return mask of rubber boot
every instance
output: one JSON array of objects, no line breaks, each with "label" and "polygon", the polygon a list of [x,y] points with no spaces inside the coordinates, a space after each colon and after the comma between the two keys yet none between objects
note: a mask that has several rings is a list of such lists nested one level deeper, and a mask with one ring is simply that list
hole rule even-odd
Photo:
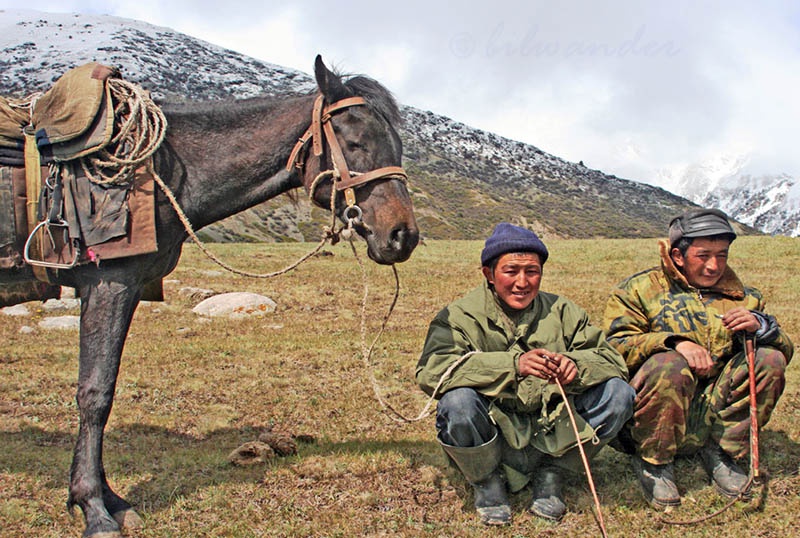
[{"label": "rubber boot", "polygon": [[712,441],[708,441],[700,453],[703,467],[719,492],[730,498],[734,498],[748,494],[750,482],[748,474],[731,458],[724,452],[720,446]]},{"label": "rubber boot", "polygon": [[638,455],[632,455],[631,462],[635,473],[642,487],[645,497],[651,506],[658,509],[663,509],[672,506],[677,506],[681,504],[681,498],[675,481],[673,464],[669,463],[660,465],[652,464],[644,460]]},{"label": "rubber boot", "polygon": [[445,452],[461,471],[465,478],[473,486],[475,501],[475,507],[483,524],[488,525],[508,525],[511,520],[511,509],[507,496],[505,480],[499,468],[501,453],[499,436],[497,433],[492,440],[482,445],[475,447],[457,447],[440,442]]},{"label": "rubber boot", "polygon": [[562,484],[560,474],[556,467],[550,466],[538,469],[534,475],[533,482],[533,500],[528,510],[535,515],[553,521],[557,521],[561,519],[566,511],[566,506],[563,500],[562,491]]}]

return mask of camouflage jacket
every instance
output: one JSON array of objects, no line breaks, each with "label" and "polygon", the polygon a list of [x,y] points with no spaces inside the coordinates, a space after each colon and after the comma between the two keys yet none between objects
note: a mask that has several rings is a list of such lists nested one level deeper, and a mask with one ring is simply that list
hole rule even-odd
[{"label": "camouflage jacket", "polygon": [[[561,353],[574,361],[578,369],[578,377],[564,388],[566,393],[578,393],[613,377],[627,378],[624,360],[607,342],[601,330],[590,325],[586,312],[571,301],[553,294],[540,292],[531,305],[514,322],[503,312],[493,292],[485,282],[465,296],[453,302],[436,316],[430,325],[424,347],[416,369],[416,380],[426,393],[438,397],[448,390],[459,387],[472,387],[491,400],[490,414],[511,446],[518,449],[532,444],[541,450],[559,456],[576,439],[569,423],[569,417],[557,386],[534,376],[519,377],[516,367],[518,356],[531,349],[542,348]],[[587,423],[582,423],[582,439],[592,438],[593,433]],[[448,369],[470,352],[474,352],[449,373]]]},{"label": "camouflage jacket", "polygon": [[757,332],[758,341],[780,350],[789,362],[793,354],[793,345],[786,333],[779,327],[775,319],[765,314],[765,302],[760,292],[755,288],[745,286],[729,266],[715,287],[710,289],[698,289],[691,286],[677,268],[669,255],[668,241],[661,240],[659,244],[662,265],[636,274],[621,282],[608,299],[603,324],[610,343],[624,356],[631,376],[652,354],[668,350],[666,340],[673,336],[679,336],[706,347],[714,359],[721,364],[743,349],[742,339],[724,327],[719,316],[733,308],[740,306],[760,314],[767,324],[766,330]]}]

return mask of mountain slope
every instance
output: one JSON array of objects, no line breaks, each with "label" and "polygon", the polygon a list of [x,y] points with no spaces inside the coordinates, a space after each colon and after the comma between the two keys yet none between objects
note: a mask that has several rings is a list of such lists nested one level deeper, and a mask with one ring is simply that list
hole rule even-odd
[{"label": "mountain slope", "polygon": [[[497,221],[507,220],[525,225],[548,237],[650,237],[663,235],[669,217],[693,204],[660,188],[629,181],[559,159],[536,148],[475,129],[430,112],[402,106],[405,124],[400,133],[404,144],[404,164],[410,176],[411,191],[423,235],[429,238],[468,239],[485,236]],[[67,69],[92,60],[121,68],[124,77],[149,89],[155,98],[210,99],[312,91],[314,81],[304,73],[263,62],[162,27],[115,17],[0,10],[0,95],[20,96],[36,90],[45,90]],[[203,229],[202,237],[212,240],[278,241],[317,240],[326,215],[302,199],[296,204],[282,197]]]}]

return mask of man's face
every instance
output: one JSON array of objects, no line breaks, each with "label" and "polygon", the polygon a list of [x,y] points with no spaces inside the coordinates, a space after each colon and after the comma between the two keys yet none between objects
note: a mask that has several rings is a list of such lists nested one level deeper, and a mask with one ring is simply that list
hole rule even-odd
[{"label": "man's face", "polygon": [[483,267],[483,272],[489,283],[493,285],[496,293],[511,309],[522,310],[530,305],[538,293],[542,276],[542,267],[538,253],[509,253],[503,255],[499,258],[493,272],[489,267]]},{"label": "man's face", "polygon": [[723,239],[716,239],[696,238],[687,250],[684,257],[677,248],[671,251],[673,261],[678,266],[690,285],[696,288],[709,288],[717,284],[726,268],[730,241]]}]

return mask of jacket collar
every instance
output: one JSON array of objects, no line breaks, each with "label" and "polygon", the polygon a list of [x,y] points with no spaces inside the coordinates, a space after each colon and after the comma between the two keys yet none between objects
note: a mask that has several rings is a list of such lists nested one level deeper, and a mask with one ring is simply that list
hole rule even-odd
[{"label": "jacket collar", "polygon": [[[744,285],[732,269],[728,265],[720,279],[712,288],[699,290],[702,291],[709,291],[725,295],[735,299],[740,299],[745,296],[744,289]],[[687,289],[697,289],[690,285],[685,277],[674,263],[670,255],[670,246],[668,240],[659,240],[659,247],[662,271],[668,279]]]}]

